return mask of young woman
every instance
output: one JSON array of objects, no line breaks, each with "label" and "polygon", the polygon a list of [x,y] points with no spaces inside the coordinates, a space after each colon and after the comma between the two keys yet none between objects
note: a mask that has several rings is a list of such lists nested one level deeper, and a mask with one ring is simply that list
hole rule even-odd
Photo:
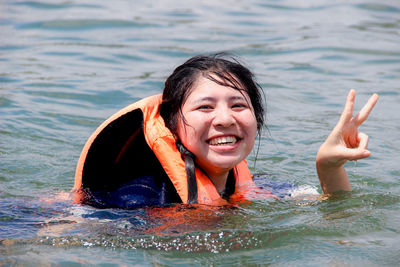
[{"label": "young woman", "polygon": [[[190,59],[176,69],[166,81],[163,94],[150,97],[133,104],[116,113],[101,125],[89,139],[84,148],[77,166],[74,189],[76,201],[100,207],[134,208],[155,205],[160,206],[176,203],[196,203],[214,205],[222,205],[242,200],[263,197],[275,197],[268,192],[259,189],[254,183],[245,160],[253,148],[257,133],[261,134],[264,122],[264,112],[260,86],[254,80],[253,74],[237,61],[222,54],[205,56],[197,56]],[[337,125],[320,149],[317,156],[317,170],[324,193],[330,193],[340,190],[351,190],[343,165],[348,160],[355,160],[370,156],[370,152],[366,150],[368,139],[366,135],[357,131],[357,127],[366,120],[377,100],[377,95],[373,95],[358,115],[352,117],[355,93],[353,89],[349,94],[344,111]]]}]

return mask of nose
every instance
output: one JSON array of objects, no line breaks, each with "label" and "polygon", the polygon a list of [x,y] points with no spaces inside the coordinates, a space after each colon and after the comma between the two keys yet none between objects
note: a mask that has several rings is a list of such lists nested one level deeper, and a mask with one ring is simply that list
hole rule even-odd
[{"label": "nose", "polygon": [[230,109],[225,107],[221,107],[215,110],[215,115],[213,121],[214,126],[218,126],[226,128],[231,126],[235,124],[235,119]]}]

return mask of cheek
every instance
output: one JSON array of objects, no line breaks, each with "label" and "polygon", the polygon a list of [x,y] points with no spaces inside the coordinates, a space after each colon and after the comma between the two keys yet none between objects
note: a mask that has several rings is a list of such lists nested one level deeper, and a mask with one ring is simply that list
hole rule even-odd
[{"label": "cheek", "polygon": [[182,120],[183,119],[179,119],[177,123],[177,134],[179,141],[180,139],[183,144],[184,144],[184,142],[186,134],[186,129],[184,124]]},{"label": "cheek", "polygon": [[257,134],[257,122],[255,118],[254,117],[254,121],[251,126],[252,130],[251,129],[252,133],[252,134],[254,138],[254,140]]},{"label": "cheek", "polygon": [[194,144],[195,140],[197,140],[196,132],[192,126],[187,122],[187,124],[184,124],[183,120],[181,118],[178,122],[177,129],[177,133],[178,137],[182,143],[187,149],[191,150]]},{"label": "cheek", "polygon": [[247,118],[249,119],[245,121],[245,125],[244,126],[246,129],[246,133],[248,138],[246,142],[248,147],[249,153],[250,153],[254,146],[256,137],[258,132],[257,131],[257,122],[255,118],[254,117],[252,118]]},{"label": "cheek", "polygon": [[210,125],[208,116],[204,116],[203,114],[189,113],[185,115],[186,125],[181,119],[178,125],[178,129],[177,133],[180,140],[185,147],[193,153],[199,153],[204,150],[204,140],[208,137],[209,125]]},{"label": "cheek", "polygon": [[242,122],[247,131],[248,135],[253,137],[255,138],[257,134],[257,121],[255,116],[252,111],[251,113],[247,114],[245,115],[247,116],[242,117]]}]

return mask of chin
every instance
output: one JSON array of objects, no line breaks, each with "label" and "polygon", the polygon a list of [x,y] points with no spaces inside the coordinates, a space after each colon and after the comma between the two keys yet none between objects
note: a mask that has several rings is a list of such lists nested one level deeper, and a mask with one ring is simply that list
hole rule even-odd
[{"label": "chin", "polygon": [[213,165],[219,168],[224,169],[231,169],[242,161],[244,159],[229,159],[225,160],[216,160]]}]

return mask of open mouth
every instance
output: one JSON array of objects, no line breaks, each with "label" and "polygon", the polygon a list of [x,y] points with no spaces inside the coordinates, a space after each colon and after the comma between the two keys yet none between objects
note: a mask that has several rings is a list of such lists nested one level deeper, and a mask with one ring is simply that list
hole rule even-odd
[{"label": "open mouth", "polygon": [[222,136],[224,137],[219,137],[208,140],[207,142],[211,145],[219,146],[220,145],[232,145],[236,144],[239,140],[240,139],[234,136]]}]

